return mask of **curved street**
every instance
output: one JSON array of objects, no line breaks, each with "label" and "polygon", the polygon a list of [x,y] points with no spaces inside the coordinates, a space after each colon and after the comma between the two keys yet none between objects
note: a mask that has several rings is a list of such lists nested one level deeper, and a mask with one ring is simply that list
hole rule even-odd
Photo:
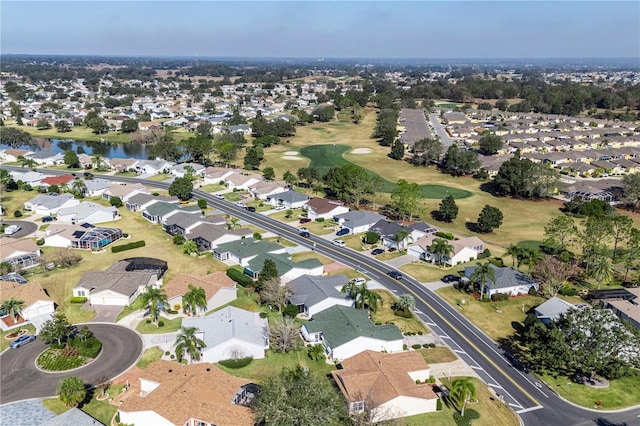
[{"label": "curved street", "polygon": [[[353,268],[379,282],[396,294],[409,293],[416,298],[416,313],[432,331],[445,340],[454,352],[468,363],[496,393],[504,398],[504,403],[509,405],[522,419],[526,426],[573,425],[610,425],[637,424],[640,414],[640,407],[614,412],[587,409],[571,404],[549,389],[531,373],[527,374],[514,368],[503,356],[497,344],[435,293],[410,277],[397,281],[388,277],[386,273],[391,269],[388,265],[366,254],[345,248],[339,248],[323,238],[313,235],[308,238],[301,237],[296,228],[257,213],[252,213],[232,203],[214,198],[211,194],[195,189],[192,195],[206,199],[208,205],[310,249],[314,247],[317,252]],[[140,182],[157,188],[168,189],[169,183],[132,178],[104,175],[106,179],[124,182]],[[45,170],[52,174],[60,174],[64,172]]]},{"label": "curved street", "polygon": [[31,398],[38,398],[54,396],[58,385],[61,379],[72,375],[81,377],[85,383],[93,384],[98,376],[113,378],[121,374],[134,364],[142,353],[143,343],[139,335],[135,332],[122,326],[107,324],[86,324],[102,343],[102,351],[98,357],[93,363],[70,372],[49,373],[38,370],[35,365],[36,358],[47,346],[39,339],[18,349],[9,349],[0,354],[0,404]]}]

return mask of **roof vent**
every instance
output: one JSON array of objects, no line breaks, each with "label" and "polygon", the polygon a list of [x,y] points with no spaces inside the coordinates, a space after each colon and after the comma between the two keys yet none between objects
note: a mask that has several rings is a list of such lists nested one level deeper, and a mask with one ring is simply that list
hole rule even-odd
[{"label": "roof vent", "polygon": [[169,373],[173,373],[171,372],[174,370],[170,369],[168,371]]}]

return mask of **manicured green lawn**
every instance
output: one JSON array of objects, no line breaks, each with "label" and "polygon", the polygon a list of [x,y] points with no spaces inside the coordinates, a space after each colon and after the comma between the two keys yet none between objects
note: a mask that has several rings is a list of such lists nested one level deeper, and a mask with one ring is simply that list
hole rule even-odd
[{"label": "manicured green lawn", "polygon": [[144,306],[141,298],[137,297],[129,306],[125,306],[123,310],[118,314],[116,318],[116,322],[120,320],[126,316],[141,309],[143,309]]},{"label": "manicured green lawn", "polygon": [[[117,410],[117,406],[110,404],[108,400],[98,401],[93,394],[91,400],[85,402],[78,407],[80,409],[105,425],[110,425],[111,421]],[[66,406],[57,398],[51,398],[42,400],[44,407],[56,414],[62,414],[71,408]],[[121,393],[123,386],[119,385],[111,385],[107,391],[111,397]]]},{"label": "manicured green lawn", "polygon": [[459,269],[458,267],[452,268],[442,268],[435,265],[431,265],[423,261],[418,261],[420,262],[402,265],[399,269],[406,274],[411,276],[420,282],[434,282],[440,280],[441,277],[447,274],[454,273]]},{"label": "manicured green lawn", "polygon": [[222,190],[225,189],[225,185],[215,184],[205,184],[207,185],[202,185],[197,189],[210,193],[214,193]]},{"label": "manicured green lawn", "polygon": [[170,178],[171,176],[168,174],[164,174],[160,173],[162,174],[157,174],[150,177],[146,178],[146,180],[155,181],[164,181]]},{"label": "manicured green lawn", "polygon": [[[300,150],[300,155],[307,157],[311,160],[310,166],[318,169],[321,175],[326,174],[329,169],[336,167],[340,167],[344,165],[353,164],[342,156],[353,148],[349,146],[337,144],[325,144],[321,145],[306,146]],[[448,195],[452,195],[456,199],[466,198],[472,195],[469,191],[447,186],[430,184],[423,184],[421,187],[423,197],[429,199],[441,199]],[[379,177],[383,180],[384,184],[381,191],[389,193],[395,191],[396,183],[383,178],[371,170],[367,170],[368,174],[374,177]]]},{"label": "manicured green lawn", "polygon": [[23,329],[27,329],[28,330],[26,334],[35,334],[35,328],[32,324],[27,324],[27,325],[7,331],[1,333],[0,342],[0,351],[6,350],[14,339],[6,339],[5,336],[12,333],[17,332]]},{"label": "manicured green lawn", "polygon": [[601,408],[605,410],[610,410],[623,408],[633,406],[640,404],[640,380],[637,376],[611,380],[608,388],[598,389],[573,382],[570,378],[561,376],[554,376],[547,374],[539,375],[551,388],[564,398],[579,405],[589,408],[594,408],[598,400],[602,403]]},{"label": "manicured green lawn", "polygon": [[392,309],[392,305],[395,303],[396,299],[390,292],[383,290],[376,292],[382,296],[382,304],[378,306],[377,312],[371,312],[371,319],[376,323],[384,324],[391,323],[397,326],[403,333],[408,332],[418,333],[419,332],[426,333],[429,331],[414,315],[410,318],[405,318],[395,315]]},{"label": "manicured green lawn", "polygon": [[135,329],[142,334],[161,334],[173,332],[177,331],[181,328],[182,318],[180,317],[170,320],[161,316],[160,316],[157,322],[164,321],[164,326],[160,327],[153,323],[154,322],[149,323],[145,320],[140,323]]},{"label": "manicured green lawn", "polygon": [[420,352],[427,363],[428,364],[445,363],[455,361],[457,358],[454,353],[447,348],[438,346],[434,348],[424,348],[417,350]]},{"label": "manicured green lawn", "polygon": [[136,365],[138,368],[145,369],[149,364],[154,362],[160,360],[163,354],[162,350],[159,346],[155,346],[145,350],[141,358]]}]

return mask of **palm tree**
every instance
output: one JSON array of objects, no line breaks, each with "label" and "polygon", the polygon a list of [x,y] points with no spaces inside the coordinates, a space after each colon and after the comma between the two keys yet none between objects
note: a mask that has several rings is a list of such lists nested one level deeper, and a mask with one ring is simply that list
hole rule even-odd
[{"label": "palm tree", "polygon": [[13,318],[14,324],[18,323],[17,322],[17,318],[19,314],[25,306],[25,302],[14,298],[9,299],[4,301],[0,306],[0,310],[6,313]]},{"label": "palm tree", "polygon": [[587,271],[588,276],[592,278],[597,281],[597,289],[599,290],[601,285],[604,281],[606,283],[610,282],[613,277],[614,271],[613,265],[611,261],[608,257],[600,256],[591,264]]},{"label": "palm tree", "polygon": [[393,236],[393,240],[396,244],[398,251],[401,251],[401,248],[402,244],[408,236],[409,234],[408,230],[404,228],[402,228]]},{"label": "palm tree", "polygon": [[415,308],[415,298],[410,294],[404,294],[399,297],[400,298],[396,301],[394,306],[396,310],[400,311],[409,312]]},{"label": "palm tree", "polygon": [[101,171],[104,162],[100,154],[94,154],[91,159],[91,162],[94,166],[97,171]]},{"label": "palm tree", "polygon": [[63,182],[58,185],[59,191],[60,193],[64,193],[68,192],[69,188],[69,185],[65,182]]},{"label": "palm tree", "polygon": [[524,248],[522,251],[522,261],[528,268],[530,272],[534,266],[538,263],[543,260],[544,256],[540,250],[536,249],[528,248]]},{"label": "palm tree", "polygon": [[200,309],[205,312],[208,306],[207,301],[205,290],[201,287],[197,287],[190,284],[188,285],[189,291],[183,295],[182,300],[183,306],[183,310],[186,314],[188,312],[196,317],[198,309]]},{"label": "palm tree", "polygon": [[198,253],[198,248],[196,243],[192,240],[189,240],[184,243],[183,248],[183,253],[190,255],[193,253]]},{"label": "palm tree", "polygon": [[521,255],[522,251],[521,247],[515,244],[510,244],[508,248],[505,253],[505,255],[508,255],[512,257],[512,267],[516,266],[515,265],[516,259],[518,259],[518,267],[520,262],[519,257]]},{"label": "palm tree", "polygon": [[452,382],[450,394],[458,403],[462,402],[461,411],[461,416],[464,417],[464,412],[466,405],[466,403],[476,398],[476,389],[471,378],[469,377],[464,377],[457,379]]},{"label": "palm tree", "polygon": [[239,223],[239,219],[236,218],[232,216],[227,224],[228,229],[231,230],[235,230],[237,227]]},{"label": "palm tree", "polygon": [[154,323],[156,323],[158,318],[159,310],[160,309],[159,305],[166,307],[168,304],[168,299],[164,289],[159,288],[155,288],[150,285],[146,287],[146,291],[140,295],[142,302],[143,306],[150,306],[150,312],[153,318]]},{"label": "palm tree", "polygon": [[359,294],[360,288],[355,282],[351,281],[350,281],[341,288],[341,293],[346,293],[351,299],[355,300],[357,299]]},{"label": "palm tree", "polygon": [[22,156],[18,156],[17,159],[20,163],[21,167],[25,168],[25,165],[28,169],[35,170],[37,162],[34,159]]},{"label": "palm tree", "polygon": [[182,327],[176,338],[175,345],[174,345],[177,358],[181,362],[184,358],[185,352],[189,357],[190,361],[199,361],[201,358],[201,349],[205,348],[206,346],[205,342],[197,337],[198,328],[194,327]]},{"label": "palm tree", "polygon": [[480,263],[473,272],[471,276],[470,275],[470,280],[475,283],[480,283],[481,289],[481,300],[484,295],[484,288],[488,280],[495,282],[495,272],[490,262],[483,263],[485,264]]},{"label": "palm tree", "polygon": [[74,376],[70,376],[61,381],[58,387],[58,392],[60,400],[66,405],[72,407],[78,406],[86,397],[86,391],[84,383],[81,378]]},{"label": "palm tree", "polygon": [[430,248],[432,255],[438,256],[438,262],[440,265],[444,265],[443,258],[448,257],[453,253],[454,249],[452,245],[448,243],[448,241],[442,238],[435,238]]},{"label": "palm tree", "polygon": [[72,187],[72,191],[77,194],[80,195],[84,195],[86,191],[86,187],[83,181],[78,178],[77,178],[73,180]]},{"label": "palm tree", "polygon": [[383,305],[383,300],[381,295],[373,291],[367,289],[366,284],[362,284],[361,297],[363,299],[364,303],[368,308],[372,312],[377,312],[378,304]]}]

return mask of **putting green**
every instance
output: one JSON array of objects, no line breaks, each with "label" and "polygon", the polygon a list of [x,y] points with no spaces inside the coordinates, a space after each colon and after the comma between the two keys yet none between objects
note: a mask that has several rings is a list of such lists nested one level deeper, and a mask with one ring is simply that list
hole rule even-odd
[{"label": "putting green", "polygon": [[[300,150],[300,154],[311,160],[310,166],[318,169],[321,175],[324,175],[329,169],[349,164],[354,164],[343,158],[343,154],[351,150],[350,146],[338,144],[327,144],[304,147]],[[431,199],[441,199],[448,195],[452,195],[456,199],[467,198],[473,194],[468,191],[446,186],[429,184],[420,185],[424,198]],[[378,176],[383,180],[384,185],[381,191],[390,193],[395,190],[396,184],[383,178],[371,170],[366,171],[372,176]]]}]

